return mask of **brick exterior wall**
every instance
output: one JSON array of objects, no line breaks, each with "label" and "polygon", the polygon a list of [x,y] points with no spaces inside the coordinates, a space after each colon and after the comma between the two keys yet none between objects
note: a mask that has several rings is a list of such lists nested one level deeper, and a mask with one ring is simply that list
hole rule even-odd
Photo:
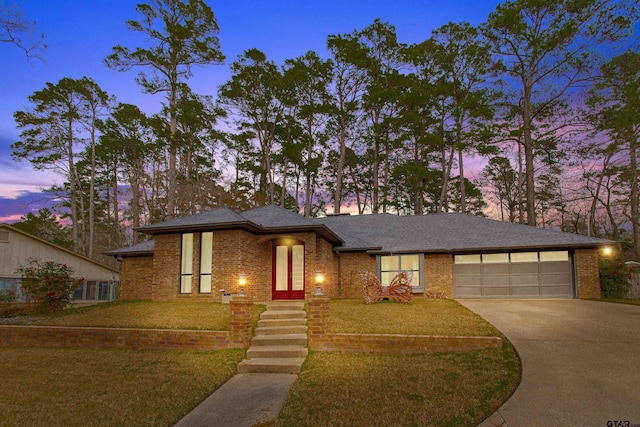
[{"label": "brick exterior wall", "polygon": [[601,294],[599,270],[599,253],[598,249],[576,249],[574,254],[576,265],[576,273],[577,293],[576,297],[581,298],[601,298]]},{"label": "brick exterior wall", "polygon": [[0,345],[20,346],[27,347],[34,346],[76,348],[124,349],[137,350],[187,350],[204,351],[234,348],[249,348],[252,332],[252,302],[247,298],[241,298],[235,297],[230,303],[230,331],[180,330],[121,328],[110,328],[0,325]]},{"label": "brick exterior wall", "polygon": [[398,335],[394,334],[363,334],[329,333],[329,298],[310,298],[308,302],[308,344],[310,349],[316,351],[342,351],[405,354],[431,352],[450,352],[469,351],[490,348],[500,348],[502,344],[501,337],[447,336]]},{"label": "brick exterior wall", "polygon": [[453,298],[453,256],[450,254],[426,254],[424,261],[424,276],[425,295],[427,295],[427,291],[437,292],[441,292],[444,298]]},{"label": "brick exterior wall", "polygon": [[340,255],[341,283],[341,297],[346,298],[363,298],[362,283],[358,273],[362,270],[365,270],[376,273],[376,257],[360,252],[354,252],[352,253],[343,253]]},{"label": "brick exterior wall", "polygon": [[143,350],[188,350],[203,351],[233,348],[246,348],[232,346],[231,335],[230,331],[172,330],[137,329],[131,328],[78,328],[47,326],[16,326],[0,325],[0,345],[31,347],[31,346],[46,347],[118,349]]},{"label": "brick exterior wall", "polygon": [[119,294],[119,299],[127,300],[144,299],[151,299],[152,294],[153,272],[153,256],[145,256],[143,257],[124,257],[121,263],[121,278]]},{"label": "brick exterior wall", "polygon": [[156,235],[154,239],[153,281],[151,297],[153,301],[173,301],[178,299],[180,288],[181,237],[181,234],[169,234],[167,235]]}]

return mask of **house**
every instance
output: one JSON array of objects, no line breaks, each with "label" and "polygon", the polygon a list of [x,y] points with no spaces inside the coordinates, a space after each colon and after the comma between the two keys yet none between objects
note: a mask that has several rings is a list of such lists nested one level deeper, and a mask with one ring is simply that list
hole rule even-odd
[{"label": "house", "polygon": [[267,206],[240,213],[223,208],[141,227],[137,231],[154,236],[153,240],[107,253],[121,261],[121,299],[149,299],[157,301],[190,300],[221,301],[225,294],[245,293],[255,301],[305,298],[319,291],[327,297],[362,298],[362,286],[358,273],[362,270],[374,271],[385,285],[400,271],[413,271],[412,287],[415,296],[520,298],[525,297],[600,298],[599,263],[599,250],[613,242],[567,233],[492,220],[464,214],[452,213],[417,216],[399,216],[387,214],[307,218],[275,206]]},{"label": "house", "polygon": [[73,297],[74,301],[101,301],[117,299],[117,288],[120,278],[119,271],[79,254],[20,230],[7,224],[0,224],[0,292],[9,292],[16,296],[20,302],[25,299],[20,284],[20,275],[15,272],[17,268],[27,263],[30,258],[34,258],[44,261],[51,261],[70,266],[74,277],[86,279],[75,291]]}]

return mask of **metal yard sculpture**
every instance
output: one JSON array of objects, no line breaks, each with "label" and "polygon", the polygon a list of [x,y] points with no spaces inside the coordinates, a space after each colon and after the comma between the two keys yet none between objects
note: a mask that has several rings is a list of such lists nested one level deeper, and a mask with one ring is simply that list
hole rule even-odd
[{"label": "metal yard sculpture", "polygon": [[411,284],[413,273],[404,271],[396,275],[388,286],[383,286],[378,279],[376,275],[368,271],[362,270],[359,274],[363,284],[364,297],[367,304],[378,302],[386,298],[391,299],[397,302],[409,303],[412,296],[412,288]]}]

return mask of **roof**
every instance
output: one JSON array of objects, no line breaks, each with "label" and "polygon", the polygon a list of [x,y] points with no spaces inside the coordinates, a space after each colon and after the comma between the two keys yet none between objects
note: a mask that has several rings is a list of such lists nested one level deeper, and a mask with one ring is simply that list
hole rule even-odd
[{"label": "roof", "polygon": [[110,256],[152,256],[154,252],[154,240],[149,240],[131,246],[110,251],[105,253],[105,255]]},{"label": "roof", "polygon": [[0,223],[0,229],[5,228],[13,232],[39,242],[54,249],[68,254],[81,260],[86,262],[119,274],[120,273],[118,269],[111,267],[93,259],[78,253],[55,244],[51,242],[31,234],[12,226],[8,224]]},{"label": "roof", "polygon": [[[364,251],[372,254],[385,253],[455,253],[489,251],[505,251],[535,249],[560,249],[589,248],[612,244],[612,241],[588,237],[575,234],[498,221],[461,213],[449,213],[407,216],[400,216],[388,214],[342,216],[329,216],[321,218],[307,218],[277,206],[270,205],[240,213],[227,208],[222,208],[142,227],[135,230],[150,234],[223,230],[240,228],[255,234],[314,231],[332,243],[337,252]],[[134,246],[109,252],[112,256],[143,256],[153,254],[153,242],[145,242]]]},{"label": "roof", "polygon": [[416,252],[449,253],[508,250],[589,248],[613,244],[610,240],[598,239],[570,233],[538,228],[525,225],[504,222],[461,213],[442,213],[417,216],[400,216],[385,214],[354,216],[331,216],[317,220],[326,225],[344,238],[346,244],[336,249],[340,251],[350,251],[365,250],[371,253],[403,253]]}]

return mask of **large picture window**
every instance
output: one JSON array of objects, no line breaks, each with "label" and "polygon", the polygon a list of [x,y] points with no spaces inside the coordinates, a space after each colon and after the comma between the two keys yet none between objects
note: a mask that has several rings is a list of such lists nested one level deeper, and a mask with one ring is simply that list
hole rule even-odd
[{"label": "large picture window", "polygon": [[182,235],[181,256],[181,272],[180,293],[191,293],[192,285],[193,254],[193,233],[186,233]]},{"label": "large picture window", "polygon": [[201,232],[200,269],[200,293],[211,293],[212,281],[212,261],[213,239],[213,232]]},{"label": "large picture window", "polygon": [[423,291],[424,288],[422,279],[423,263],[423,256],[420,254],[408,254],[404,255],[379,256],[379,275],[382,286],[388,286],[393,278],[402,271],[405,271],[413,273],[411,285],[414,292],[419,291],[417,292]]}]

